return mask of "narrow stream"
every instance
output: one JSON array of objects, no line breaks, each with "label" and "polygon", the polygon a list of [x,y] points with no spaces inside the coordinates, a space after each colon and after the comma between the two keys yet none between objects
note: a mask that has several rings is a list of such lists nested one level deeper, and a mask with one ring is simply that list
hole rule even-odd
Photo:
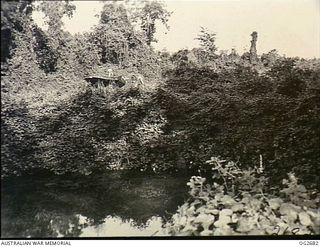
[{"label": "narrow stream", "polygon": [[101,237],[124,236],[160,236],[165,234],[162,230],[162,226],[186,199],[188,189],[186,184],[190,176],[183,174],[170,174],[162,175],[117,171],[80,177],[61,175],[36,174],[12,178],[3,180],[1,188],[2,195],[1,208],[1,233],[2,237],[16,238],[21,237],[32,237],[36,238],[47,237]]}]

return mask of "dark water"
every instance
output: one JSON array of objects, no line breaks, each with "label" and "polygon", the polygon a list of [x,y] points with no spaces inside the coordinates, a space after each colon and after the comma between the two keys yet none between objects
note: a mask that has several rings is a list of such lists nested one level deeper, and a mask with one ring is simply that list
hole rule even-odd
[{"label": "dark water", "polygon": [[2,194],[1,209],[1,237],[7,237],[97,237],[120,236],[153,236],[166,235],[162,230],[162,225],[187,198],[187,186],[188,176],[179,174],[165,175],[125,172],[108,172],[106,173],[80,177],[62,176],[43,174],[37,174],[13,178],[2,181],[1,190]]}]

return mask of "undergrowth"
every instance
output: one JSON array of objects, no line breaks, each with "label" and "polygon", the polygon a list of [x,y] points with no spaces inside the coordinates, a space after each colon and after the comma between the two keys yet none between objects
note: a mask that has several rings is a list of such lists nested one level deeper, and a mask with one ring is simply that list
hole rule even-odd
[{"label": "undergrowth", "polygon": [[318,191],[308,191],[304,185],[300,184],[293,173],[288,173],[288,179],[282,180],[282,188],[273,188],[264,175],[262,166],[244,170],[239,169],[236,163],[217,158],[213,158],[207,162],[212,166],[212,183],[209,179],[199,176],[193,176],[188,184],[190,188],[190,200],[181,206],[173,216],[171,220],[166,226],[167,233],[174,236],[208,236],[231,235],[275,235],[320,234],[320,210],[319,205],[320,199]]}]

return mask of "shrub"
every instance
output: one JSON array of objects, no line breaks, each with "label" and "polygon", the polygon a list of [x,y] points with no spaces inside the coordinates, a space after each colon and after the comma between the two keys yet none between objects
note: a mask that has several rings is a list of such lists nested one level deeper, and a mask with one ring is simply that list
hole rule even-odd
[{"label": "shrub", "polygon": [[[240,170],[234,162],[227,162],[218,158],[212,158],[209,162],[212,166],[214,172],[212,184],[205,178],[197,176],[193,176],[188,184],[190,188],[190,200],[181,206],[173,216],[171,222],[166,225],[166,229],[169,234],[176,236],[208,236],[231,235],[285,235],[308,234],[320,234],[320,229],[319,194],[315,191],[308,191],[303,185],[299,184],[294,174],[289,173],[289,180],[283,180],[284,188],[281,190],[273,188],[268,184],[268,180],[264,177],[262,167],[256,168],[249,170]],[[217,183],[221,178],[223,182]]]}]

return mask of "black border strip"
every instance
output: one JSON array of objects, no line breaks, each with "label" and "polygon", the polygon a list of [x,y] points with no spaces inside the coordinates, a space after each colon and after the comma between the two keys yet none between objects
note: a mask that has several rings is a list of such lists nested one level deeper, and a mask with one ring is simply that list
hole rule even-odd
[{"label": "black border strip", "polygon": [[68,238],[4,238],[0,238],[2,240],[31,240],[29,241],[36,240],[53,240],[57,241],[72,240],[214,240],[270,240],[320,240],[320,235],[270,235],[248,236],[239,236],[209,236],[207,237],[203,236],[199,237],[195,236],[184,236],[180,237],[176,236],[142,237],[136,236],[138,237],[90,237]]}]

